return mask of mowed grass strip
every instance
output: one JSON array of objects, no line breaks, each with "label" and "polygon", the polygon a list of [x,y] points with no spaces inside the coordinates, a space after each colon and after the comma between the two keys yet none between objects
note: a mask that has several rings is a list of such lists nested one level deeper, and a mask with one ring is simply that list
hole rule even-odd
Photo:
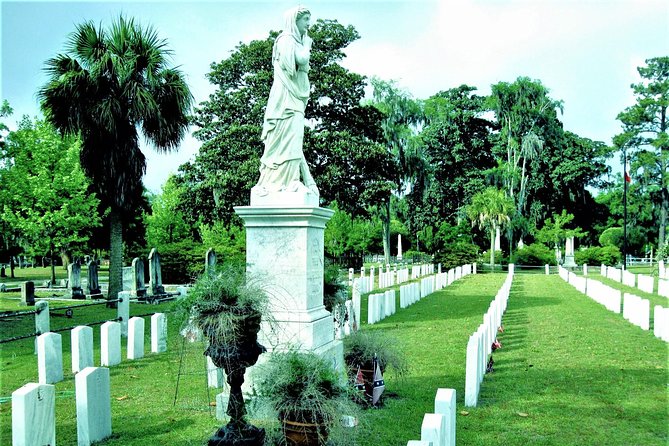
[{"label": "mowed grass strip", "polygon": [[[409,373],[401,379],[394,377],[391,370],[385,374],[386,393],[384,408],[365,410],[361,418],[361,432],[358,440],[360,445],[406,445],[408,440],[419,439],[422,420],[425,413],[433,412],[435,392],[439,387],[456,388],[458,401],[464,401],[465,365],[465,355],[468,338],[477,328],[482,321],[483,315],[504,281],[506,274],[485,274],[468,276],[404,309],[398,309],[396,314],[372,325],[364,325],[363,330],[380,330],[396,339],[400,348],[406,355],[410,368]],[[363,296],[361,307],[367,309],[367,298]],[[362,310],[362,319],[366,322],[366,310]],[[399,292],[396,297],[399,303]]]},{"label": "mowed grass strip", "polygon": [[459,416],[457,425],[458,445],[621,445],[666,445],[668,438],[667,389],[667,344],[592,301],[556,276],[516,275],[504,322],[505,332],[498,337],[503,347],[494,354],[495,371],[484,378],[479,407],[470,410],[467,417]]}]

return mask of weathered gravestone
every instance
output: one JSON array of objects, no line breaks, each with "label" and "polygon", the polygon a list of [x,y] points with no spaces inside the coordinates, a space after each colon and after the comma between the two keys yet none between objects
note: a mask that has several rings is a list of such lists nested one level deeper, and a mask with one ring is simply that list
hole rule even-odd
[{"label": "weathered gravestone", "polygon": [[21,300],[19,305],[24,306],[35,306],[35,289],[34,282],[30,281],[21,283]]},{"label": "weathered gravestone", "polygon": [[68,264],[68,288],[72,299],[86,299],[81,286],[81,266],[79,261]]},{"label": "weathered gravestone", "polygon": [[127,267],[123,267],[122,269],[123,285],[123,290],[126,291],[130,291],[132,290],[133,278],[133,268],[134,267],[131,266]]},{"label": "weathered gravestone", "polygon": [[134,258],[132,262],[132,273],[131,286],[130,291],[137,297],[144,297],[146,294],[146,288],[144,278],[144,264],[142,260],[138,258]]},{"label": "weathered gravestone", "polygon": [[211,249],[208,249],[205,255],[205,272],[208,273],[212,272],[215,270],[217,261],[217,257],[214,249],[210,248]]},{"label": "weathered gravestone", "polygon": [[0,267],[0,277],[4,278],[7,277],[6,272],[6,268],[4,265]]},{"label": "weathered gravestone", "polygon": [[162,279],[160,261],[160,255],[154,247],[150,252],[148,259],[149,259],[149,265],[150,287],[152,295],[158,295],[166,293],[162,284]]},{"label": "weathered gravestone", "polygon": [[87,272],[88,278],[87,285],[86,294],[91,295],[100,295],[101,291],[99,283],[98,272],[98,266],[97,261],[89,261],[87,264]]}]

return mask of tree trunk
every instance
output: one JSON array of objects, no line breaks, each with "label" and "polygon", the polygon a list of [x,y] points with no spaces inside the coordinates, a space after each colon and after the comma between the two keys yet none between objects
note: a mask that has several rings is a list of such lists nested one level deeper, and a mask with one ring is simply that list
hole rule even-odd
[{"label": "tree trunk", "polygon": [[108,299],[113,300],[118,299],[118,294],[122,289],[123,246],[122,231],[122,226],[120,210],[112,207],[110,214],[110,253],[109,276],[109,284]]},{"label": "tree trunk", "polygon": [[388,197],[388,202],[383,204],[385,208],[383,211],[381,218],[382,222],[383,234],[383,244],[385,261],[386,265],[390,263],[390,197]]},{"label": "tree trunk", "polygon": [[660,211],[659,234],[659,241],[658,246],[661,247],[665,245],[666,238],[667,215],[669,207],[669,193],[666,187],[663,187],[661,191],[661,207]]},{"label": "tree trunk", "polygon": [[490,253],[490,262],[492,271],[494,272],[495,268],[495,247],[496,229],[493,224],[493,227],[491,228],[491,232]]},{"label": "tree trunk", "polygon": [[51,247],[50,251],[51,271],[51,284],[53,287],[56,283],[55,264],[55,260],[53,250]]}]

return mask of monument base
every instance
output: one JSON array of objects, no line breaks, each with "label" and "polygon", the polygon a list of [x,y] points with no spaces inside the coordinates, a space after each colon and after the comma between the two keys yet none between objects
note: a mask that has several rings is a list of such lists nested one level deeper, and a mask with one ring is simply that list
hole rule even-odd
[{"label": "monument base", "polygon": [[565,260],[562,266],[565,268],[576,268],[579,266],[575,263],[574,256],[572,255],[565,255]]}]

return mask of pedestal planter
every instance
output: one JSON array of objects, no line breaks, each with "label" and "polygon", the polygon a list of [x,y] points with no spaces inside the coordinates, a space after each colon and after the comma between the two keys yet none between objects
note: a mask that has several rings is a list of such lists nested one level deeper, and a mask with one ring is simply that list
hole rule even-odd
[{"label": "pedestal planter", "polygon": [[230,391],[227,413],[230,417],[229,423],[218,430],[214,436],[208,441],[208,446],[263,446],[265,435],[264,430],[247,423],[244,418],[246,411],[241,387],[244,381],[244,375],[247,367],[254,365],[260,355],[265,351],[264,347],[257,342],[257,336],[260,329],[261,316],[257,313],[243,314],[243,310],[236,307],[230,307],[225,310],[238,317],[237,323],[238,325],[234,331],[236,335],[230,342],[221,342],[214,333],[205,331],[211,343],[205,351],[205,355],[209,356],[217,367],[223,368],[225,372]]}]

